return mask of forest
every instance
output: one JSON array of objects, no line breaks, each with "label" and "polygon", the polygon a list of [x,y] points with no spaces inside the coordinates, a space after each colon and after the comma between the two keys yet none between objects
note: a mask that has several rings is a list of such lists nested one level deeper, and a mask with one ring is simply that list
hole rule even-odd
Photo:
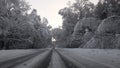
[{"label": "forest", "polygon": [[34,9],[29,13],[28,13],[30,9],[30,5],[24,0],[0,0],[0,49],[25,49],[40,48],[44,48],[48,47],[51,43],[51,40],[52,36],[50,31],[51,27],[52,26],[48,25],[48,20],[45,18],[43,18],[42,21],[39,15],[37,15],[37,11],[38,10]]},{"label": "forest", "polygon": [[64,7],[64,8],[59,10],[59,14],[62,16],[63,22],[62,27],[58,28],[52,29],[52,34],[53,36],[56,40],[57,41],[53,43],[55,43],[57,47],[68,48],[90,48],[107,49],[119,49],[120,47],[120,0],[99,0],[99,2],[95,5],[91,2],[88,0],[75,0],[75,1],[72,5],[69,1],[68,6],[70,7]]},{"label": "forest", "polygon": [[[118,0],[99,0],[98,4],[94,4],[88,0],[75,0],[75,2],[73,3],[69,2],[68,5],[68,7],[63,7],[63,8],[59,10],[58,14],[62,16],[62,18],[63,22],[61,27],[57,28],[53,28],[49,25],[47,24],[49,23],[47,19],[47,18],[40,19],[42,18],[37,14],[37,10],[36,9],[32,9],[32,11],[30,11],[31,9],[30,5],[24,0],[0,0],[0,49],[28,49],[48,48],[53,46],[57,47],[66,48],[90,48],[109,49],[115,49],[115,48],[119,49],[120,47],[120,1]],[[53,37],[56,41],[51,42]]]}]

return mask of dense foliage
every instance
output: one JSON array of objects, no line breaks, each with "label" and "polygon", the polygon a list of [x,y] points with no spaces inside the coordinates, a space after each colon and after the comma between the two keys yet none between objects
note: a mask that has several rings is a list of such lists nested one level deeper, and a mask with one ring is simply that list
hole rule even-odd
[{"label": "dense foliage", "polygon": [[[59,37],[62,41],[59,42],[63,43],[65,44],[59,46],[65,47],[76,48],[80,47],[85,48],[120,48],[120,38],[119,34],[120,26],[120,17],[119,19],[120,13],[120,1],[118,0],[99,0],[98,4],[96,5],[87,0],[74,0],[76,1],[72,4],[69,4],[69,6],[64,8],[59,11],[59,13],[63,18],[63,23],[62,27],[61,32],[57,32],[59,33],[58,35],[56,31],[56,37]],[[60,37],[61,36],[63,37]],[[56,40],[57,42],[57,39]]]},{"label": "dense foliage", "polygon": [[49,45],[52,45],[52,37],[56,40],[54,41],[55,45],[59,47],[76,48],[80,47],[83,48],[120,48],[120,0],[99,0],[98,4],[96,5],[95,5],[88,0],[74,0],[76,1],[72,4],[69,3],[68,7],[64,7],[64,8],[59,10],[58,15],[59,13],[62,17],[63,21],[62,27],[58,28],[51,29],[51,26],[48,25],[48,20],[45,18],[41,19],[39,15],[37,15],[37,10],[33,9],[31,13],[27,14],[30,9],[30,7],[26,1],[22,0],[0,0],[0,49],[13,49],[22,48],[26,49],[27,48],[42,48],[49,47]]},{"label": "dense foliage", "polygon": [[51,39],[52,37],[47,24],[45,24],[49,22],[45,21],[42,22],[40,16],[37,15],[37,12],[34,8],[33,10],[29,15],[28,13],[28,9],[29,11],[30,7],[27,2],[26,2],[23,0],[0,0],[0,49],[10,49],[25,48],[23,49],[30,48],[42,48],[46,47],[51,44]]}]

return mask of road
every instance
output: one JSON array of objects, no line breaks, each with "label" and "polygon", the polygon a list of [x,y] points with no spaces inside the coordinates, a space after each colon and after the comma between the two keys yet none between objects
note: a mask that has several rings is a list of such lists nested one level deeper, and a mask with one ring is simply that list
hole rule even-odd
[{"label": "road", "polygon": [[[120,50],[111,50],[113,49],[109,50],[95,49],[79,49],[81,48],[73,49],[68,49],[64,48],[60,49],[61,48],[56,48],[55,50],[51,49],[44,49],[28,50],[14,50],[10,52],[9,50],[7,51],[4,50],[3,52],[1,50],[0,53],[0,68],[120,68]],[[8,52],[10,53],[5,53]],[[2,55],[3,54],[3,57]]]}]

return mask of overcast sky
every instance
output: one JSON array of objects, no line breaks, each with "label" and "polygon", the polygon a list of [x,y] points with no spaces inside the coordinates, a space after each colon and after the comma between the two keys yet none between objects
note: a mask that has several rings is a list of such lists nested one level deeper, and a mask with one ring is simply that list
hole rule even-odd
[{"label": "overcast sky", "polygon": [[[42,17],[40,18],[45,17],[48,19],[50,25],[54,28],[55,28],[62,25],[62,19],[60,15],[59,16],[58,11],[68,5],[65,5],[69,2],[67,1],[72,1],[72,2],[75,0],[26,0],[31,4],[29,5],[33,5],[30,7],[37,9],[38,15],[39,15]],[[91,0],[92,2],[97,3],[98,0]]]}]

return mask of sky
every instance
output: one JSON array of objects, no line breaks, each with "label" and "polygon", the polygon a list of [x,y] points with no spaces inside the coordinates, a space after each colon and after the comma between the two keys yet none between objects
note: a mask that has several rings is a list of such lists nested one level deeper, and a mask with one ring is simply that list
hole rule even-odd
[{"label": "sky", "polygon": [[[68,1],[74,2],[73,1],[75,0],[27,0],[31,6],[33,8],[37,9],[38,16],[39,15],[40,15],[42,19],[44,17],[48,19],[49,25],[53,26],[52,27],[52,28],[56,28],[60,26],[62,26],[62,18],[58,13],[59,10],[67,6]],[[98,1],[99,0],[89,0],[92,2],[96,4]]]}]

